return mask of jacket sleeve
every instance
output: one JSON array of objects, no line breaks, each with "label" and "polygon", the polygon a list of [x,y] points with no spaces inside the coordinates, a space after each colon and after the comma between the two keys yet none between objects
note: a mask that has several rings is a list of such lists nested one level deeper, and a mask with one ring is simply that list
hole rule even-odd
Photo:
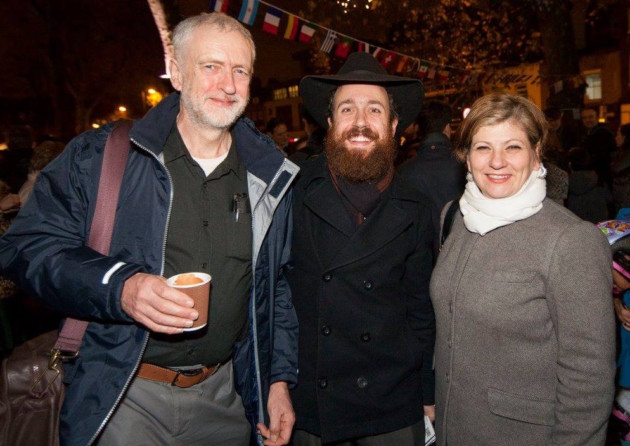
[{"label": "jacket sleeve", "polygon": [[0,268],[5,275],[16,281],[25,292],[40,298],[57,311],[78,318],[97,318],[103,320],[126,322],[133,322],[121,309],[119,299],[125,279],[140,269],[138,265],[122,264],[117,259],[102,255],[86,246],[98,185],[101,159],[107,132],[100,130],[81,135],[70,142],[62,154],[51,163],[41,172],[31,195],[7,232],[0,240]]},{"label": "jacket sleeve", "polygon": [[423,348],[422,379],[422,393],[424,405],[435,405],[435,379],[433,367],[434,348],[436,332],[435,317],[430,297],[429,285],[434,261],[434,244],[435,240],[434,233],[433,215],[427,200],[427,205],[422,208],[418,222],[417,244],[413,253],[407,261],[406,272],[404,280],[408,297],[408,318],[410,326],[419,340]]},{"label": "jacket sleeve", "polygon": [[547,295],[558,343],[555,421],[551,443],[555,445],[601,445],[605,443],[607,422],[609,417],[614,394],[615,356],[615,322],[611,295],[612,285],[610,248],[604,237],[594,225],[585,222],[581,222],[570,226],[561,234],[553,251],[549,274]]},{"label": "jacket sleeve", "polygon": [[277,235],[276,243],[278,244],[277,249],[280,254],[277,280],[275,284],[273,330],[273,350],[272,354],[271,383],[279,381],[286,381],[292,388],[297,382],[298,342],[298,322],[296,312],[292,300],[291,290],[285,276],[290,258],[293,219],[292,218],[292,191],[288,190],[274,216],[274,225],[279,221],[278,227],[286,229],[276,231]]}]

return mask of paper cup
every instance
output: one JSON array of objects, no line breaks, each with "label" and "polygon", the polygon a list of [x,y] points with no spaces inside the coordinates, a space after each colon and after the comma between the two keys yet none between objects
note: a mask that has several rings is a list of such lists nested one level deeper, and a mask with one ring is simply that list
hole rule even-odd
[{"label": "paper cup", "polygon": [[189,272],[175,275],[167,279],[167,284],[172,287],[184,292],[194,300],[194,308],[198,311],[199,315],[198,319],[194,321],[193,326],[183,331],[192,331],[200,329],[207,325],[209,308],[211,275],[198,272]]}]

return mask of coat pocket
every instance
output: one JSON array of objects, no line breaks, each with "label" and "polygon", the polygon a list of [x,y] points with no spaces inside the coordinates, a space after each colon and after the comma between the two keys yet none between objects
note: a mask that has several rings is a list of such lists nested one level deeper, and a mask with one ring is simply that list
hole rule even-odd
[{"label": "coat pocket", "polygon": [[536,272],[532,271],[528,271],[496,271],[493,276],[493,279],[498,282],[517,283],[525,283],[532,282],[536,276]]},{"label": "coat pocket", "polygon": [[502,417],[539,425],[552,426],[555,421],[555,402],[551,400],[539,399],[513,394],[507,393],[497,389],[488,388],[488,400],[490,411],[494,414]]}]

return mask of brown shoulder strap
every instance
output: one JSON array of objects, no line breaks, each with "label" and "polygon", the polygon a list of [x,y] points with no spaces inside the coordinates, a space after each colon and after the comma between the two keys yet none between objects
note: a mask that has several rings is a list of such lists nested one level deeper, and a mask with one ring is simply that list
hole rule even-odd
[{"label": "brown shoulder strap", "polygon": [[[129,132],[134,122],[126,119],[117,122],[114,128],[108,136],[105,147],[94,216],[92,221],[88,245],[102,254],[107,255],[109,251],[121,184],[130,147]],[[89,322],[72,318],[67,318],[58,338],[56,345],[64,352],[78,352],[85,332]]]}]

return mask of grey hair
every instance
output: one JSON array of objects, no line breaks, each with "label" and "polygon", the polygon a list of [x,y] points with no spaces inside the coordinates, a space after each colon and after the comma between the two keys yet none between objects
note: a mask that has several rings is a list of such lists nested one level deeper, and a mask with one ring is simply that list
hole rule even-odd
[{"label": "grey hair", "polygon": [[250,32],[237,20],[223,13],[214,12],[210,13],[203,13],[189,17],[178,23],[173,32],[172,40],[175,60],[181,63],[181,57],[185,50],[186,44],[192,32],[202,26],[212,26],[223,32],[238,31],[248,41],[251,47],[252,55],[252,69],[256,56],[256,51],[254,42]]}]

